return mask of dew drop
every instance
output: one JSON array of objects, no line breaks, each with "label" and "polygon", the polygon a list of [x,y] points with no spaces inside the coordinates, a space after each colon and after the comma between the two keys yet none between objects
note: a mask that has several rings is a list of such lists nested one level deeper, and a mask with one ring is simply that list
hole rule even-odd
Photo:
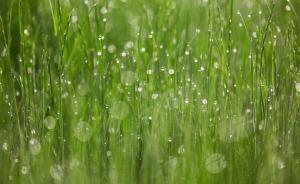
[{"label": "dew drop", "polygon": [[174,73],[174,69],[169,69],[168,73],[171,75],[175,74]]},{"label": "dew drop", "polygon": [[205,69],[202,65],[200,68],[201,73],[202,72],[206,70]]},{"label": "dew drop", "polygon": [[26,28],[24,31],[24,35],[29,36],[29,32]]},{"label": "dew drop", "polygon": [[84,96],[87,95],[88,91],[89,91],[89,87],[87,83],[85,82],[83,82],[77,86],[77,90],[80,96]]},{"label": "dew drop", "polygon": [[80,141],[84,142],[88,141],[91,137],[92,135],[92,131],[91,127],[87,122],[81,121],[75,126],[74,130],[74,134],[76,138]]},{"label": "dew drop", "polygon": [[59,165],[54,165],[50,167],[50,174],[52,178],[58,182],[61,182],[63,178],[63,168]]},{"label": "dew drop", "polygon": [[215,68],[218,69],[220,68],[218,67],[220,67],[218,62],[215,62],[214,65]]},{"label": "dew drop", "polygon": [[138,92],[142,92],[143,88],[142,90],[142,87],[139,87],[137,88]]},{"label": "dew drop", "polygon": [[102,15],[103,14],[106,14],[108,11],[106,7],[102,7],[100,11]]},{"label": "dew drop", "polygon": [[185,149],[183,145],[181,145],[178,149],[177,153],[180,155],[184,153],[185,151]]},{"label": "dew drop", "polygon": [[41,146],[40,142],[36,139],[35,138],[31,138],[29,142],[29,149],[31,154],[33,155],[37,155],[39,154],[41,150]]},{"label": "dew drop", "polygon": [[129,113],[129,109],[127,103],[126,103],[122,101],[116,101],[114,102],[113,102],[111,107],[110,110],[110,114],[111,118],[119,120],[121,120],[127,117],[128,113]]},{"label": "dew drop", "polygon": [[78,17],[76,15],[72,15],[71,20],[72,23],[76,23],[78,21]]},{"label": "dew drop", "polygon": [[6,151],[8,150],[8,146],[7,142],[4,142],[2,146],[2,148],[5,152]]},{"label": "dew drop", "polygon": [[296,83],[295,86],[297,92],[300,92],[300,83]]},{"label": "dew drop", "polygon": [[69,166],[69,167],[71,170],[79,166],[80,164],[81,163],[77,160],[79,159],[73,158],[70,163]]},{"label": "dew drop", "polygon": [[143,54],[146,50],[145,48],[141,48],[140,50]]},{"label": "dew drop", "polygon": [[107,157],[111,157],[112,155],[112,151],[108,150],[106,153]]},{"label": "dew drop", "polygon": [[122,52],[121,55],[122,57],[126,57],[127,53],[126,55],[126,52]]},{"label": "dew drop", "polygon": [[126,49],[130,49],[134,47],[134,43],[132,41],[128,41],[125,46]]},{"label": "dew drop", "polygon": [[21,169],[21,173],[24,175],[28,175],[29,173],[29,168],[26,166],[22,166]]},{"label": "dew drop", "polygon": [[203,99],[202,102],[202,104],[206,105],[208,103],[207,99]]},{"label": "dew drop", "polygon": [[114,53],[116,50],[116,46],[114,45],[109,45],[108,48],[108,52],[110,53]]},{"label": "dew drop", "polygon": [[209,155],[209,157],[207,158],[205,163],[207,171],[213,174],[216,174],[221,172],[226,168],[227,164],[226,160],[225,160],[224,156],[218,153],[214,153],[214,154]]},{"label": "dew drop", "polygon": [[149,75],[151,75],[153,73],[151,69],[149,69],[145,72]]},{"label": "dew drop", "polygon": [[55,118],[51,116],[47,116],[44,120],[44,122],[43,122],[46,128],[50,130],[55,128],[56,122]]},{"label": "dew drop", "polygon": [[154,100],[158,98],[158,94],[157,93],[153,93],[151,97],[152,97],[153,101]]},{"label": "dew drop", "polygon": [[278,170],[279,168],[280,170],[285,168],[285,164],[282,160],[278,160],[278,164],[277,162],[278,166]]}]

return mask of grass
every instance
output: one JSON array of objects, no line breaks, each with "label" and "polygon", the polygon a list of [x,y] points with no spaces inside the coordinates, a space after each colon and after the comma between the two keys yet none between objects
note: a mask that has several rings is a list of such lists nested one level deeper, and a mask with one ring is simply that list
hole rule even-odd
[{"label": "grass", "polygon": [[147,0],[84,0],[0,0],[0,147],[0,183],[239,183],[300,183],[300,77],[299,73],[300,59],[299,37],[300,33],[299,1],[295,0]]}]

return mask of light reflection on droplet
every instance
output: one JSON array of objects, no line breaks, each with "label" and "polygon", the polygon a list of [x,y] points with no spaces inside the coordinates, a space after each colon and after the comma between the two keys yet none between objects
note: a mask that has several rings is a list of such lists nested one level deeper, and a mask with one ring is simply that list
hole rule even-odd
[{"label": "light reflection on droplet", "polygon": [[25,166],[22,166],[21,169],[21,173],[24,175],[28,175],[29,173],[29,167]]},{"label": "light reflection on droplet", "polygon": [[297,92],[300,92],[300,83],[296,83],[295,86]]},{"label": "light reflection on droplet", "polygon": [[56,122],[55,118],[51,116],[47,116],[44,120],[43,122],[46,128],[52,130],[50,129],[54,129],[56,124]]},{"label": "light reflection on droplet", "polygon": [[29,150],[32,155],[37,155],[39,154],[41,150],[41,146],[40,142],[36,139],[35,138],[31,138],[29,142]]}]

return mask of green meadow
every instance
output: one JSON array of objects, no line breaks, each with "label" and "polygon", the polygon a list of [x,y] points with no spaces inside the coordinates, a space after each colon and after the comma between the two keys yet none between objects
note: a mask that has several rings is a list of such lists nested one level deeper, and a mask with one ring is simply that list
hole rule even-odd
[{"label": "green meadow", "polygon": [[0,0],[0,183],[49,184],[53,183],[82,184],[208,184],[218,183],[239,184],[300,184],[300,0]]}]

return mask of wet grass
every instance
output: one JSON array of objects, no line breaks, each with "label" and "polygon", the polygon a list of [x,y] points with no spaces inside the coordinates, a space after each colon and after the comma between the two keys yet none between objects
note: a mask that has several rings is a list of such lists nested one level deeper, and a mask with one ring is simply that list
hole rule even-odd
[{"label": "wet grass", "polygon": [[0,183],[239,183],[300,183],[300,118],[299,31],[300,19],[297,11],[300,7],[298,0],[255,0],[148,0],[85,0],[0,0],[0,147]]}]

